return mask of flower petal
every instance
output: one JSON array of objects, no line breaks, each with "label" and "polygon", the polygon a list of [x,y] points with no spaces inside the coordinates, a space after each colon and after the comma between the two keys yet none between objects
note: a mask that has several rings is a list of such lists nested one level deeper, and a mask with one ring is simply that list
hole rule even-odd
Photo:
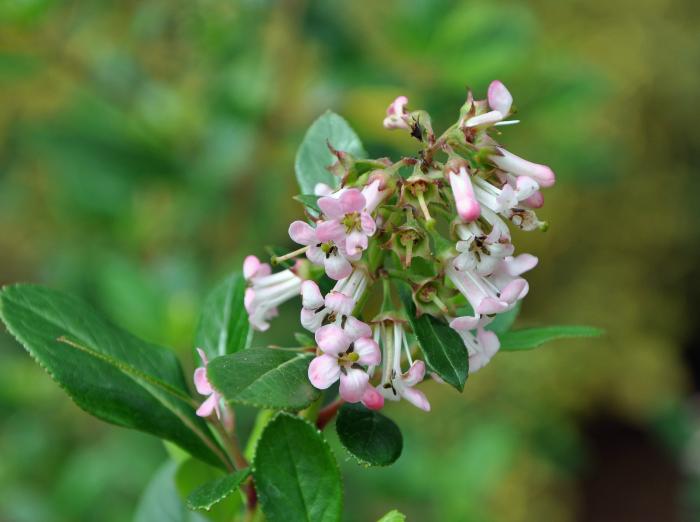
[{"label": "flower petal", "polygon": [[322,211],[324,215],[330,219],[338,219],[342,218],[344,214],[341,203],[338,199],[329,196],[325,196],[318,199],[317,203],[319,207]]},{"label": "flower petal", "polygon": [[335,253],[325,258],[324,267],[328,276],[335,280],[339,280],[349,276],[352,271],[352,267],[350,263],[346,258],[339,254]]},{"label": "flower petal", "polygon": [[491,108],[502,113],[503,117],[506,117],[510,112],[513,100],[512,96],[503,83],[497,80],[493,80],[489,86],[487,94],[488,103]]},{"label": "flower petal", "polygon": [[339,200],[344,214],[347,214],[355,212],[361,212],[365,207],[366,201],[361,191],[357,189],[349,189],[340,196]]},{"label": "flower petal", "polygon": [[353,316],[348,316],[345,324],[344,329],[349,338],[354,341],[362,337],[371,337],[372,331],[370,327],[365,323],[359,320]]},{"label": "flower petal", "polygon": [[200,406],[196,411],[196,414],[201,417],[209,417],[215,409],[217,411],[217,417],[218,415],[218,403],[219,397],[217,393],[212,393]]},{"label": "flower petal", "polygon": [[333,324],[321,326],[315,333],[315,339],[319,347],[324,353],[331,354],[338,354],[347,350],[351,342],[347,335],[339,325]]},{"label": "flower petal", "polygon": [[468,222],[476,220],[480,215],[480,207],[475,195],[469,175],[465,168],[461,168],[458,173],[450,172],[449,176],[450,182],[456,205],[458,214],[462,220]]},{"label": "flower petal", "polygon": [[313,281],[307,280],[301,284],[302,306],[307,309],[315,310],[324,305],[324,299],[317,284]]},{"label": "flower petal", "polygon": [[420,360],[416,360],[402,378],[405,386],[410,387],[414,386],[420,382],[424,379],[426,369],[424,362]]},{"label": "flower petal", "polygon": [[200,367],[195,370],[194,375],[194,381],[195,387],[198,393],[202,395],[208,395],[212,393],[213,389],[207,377],[206,372],[206,368]]},{"label": "flower petal", "polygon": [[354,343],[354,352],[359,355],[358,363],[367,366],[378,366],[381,362],[381,353],[377,342],[370,337],[363,337],[358,339]]},{"label": "flower petal", "polygon": [[337,243],[343,240],[345,236],[345,227],[336,219],[323,221],[318,223],[316,230],[316,236],[319,242],[327,242],[332,241]]},{"label": "flower petal", "polygon": [[243,274],[245,279],[248,280],[252,278],[256,273],[261,265],[260,261],[255,255],[250,255],[245,258],[243,265]]},{"label": "flower petal", "polygon": [[379,410],[383,407],[384,403],[384,397],[377,390],[377,389],[371,386],[368,386],[365,391],[361,399],[362,404],[366,407],[371,410]]},{"label": "flower petal", "polygon": [[412,404],[420,409],[424,411],[429,412],[431,408],[429,402],[427,398],[423,392],[414,388],[410,388],[410,387],[403,390],[402,396]]},{"label": "flower petal", "polygon": [[327,294],[324,301],[327,308],[339,315],[350,316],[355,306],[355,302],[351,297],[347,296],[341,292],[333,290]]},{"label": "flower petal", "polygon": [[291,223],[288,230],[290,238],[296,243],[304,245],[309,245],[317,243],[316,232],[308,223],[298,220]]},{"label": "flower petal", "polygon": [[368,385],[369,377],[366,372],[355,368],[350,368],[346,370],[346,373],[340,373],[340,384],[339,391],[341,398],[348,402],[353,403],[359,402],[362,398]]},{"label": "flower petal", "polygon": [[338,361],[335,357],[328,355],[320,355],[312,360],[308,369],[308,377],[313,386],[319,389],[327,389],[338,380],[341,373]]}]

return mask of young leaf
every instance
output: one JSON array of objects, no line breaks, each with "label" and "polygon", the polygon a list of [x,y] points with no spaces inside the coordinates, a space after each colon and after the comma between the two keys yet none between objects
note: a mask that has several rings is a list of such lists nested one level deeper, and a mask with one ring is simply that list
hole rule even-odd
[{"label": "young leaf", "polygon": [[224,458],[221,449],[213,440],[204,420],[196,416],[178,360],[170,350],[144,341],[111,324],[79,299],[36,285],[16,285],[3,288],[0,292],[0,314],[8,329],[33,357],[82,409],[103,420],[121,426],[145,431],[175,443],[193,455],[221,467]]},{"label": "young leaf", "polygon": [[459,335],[448,325],[427,314],[416,317],[416,310],[410,292],[403,286],[400,293],[410,323],[429,367],[444,380],[461,392],[468,375],[468,358],[466,349]]},{"label": "young leaf", "polygon": [[406,516],[396,510],[392,510],[384,515],[382,518],[376,522],[406,522]]},{"label": "young leaf", "polygon": [[357,157],[365,156],[366,154],[358,136],[344,119],[331,111],[327,111],[314,122],[308,130],[297,152],[295,163],[295,171],[298,183],[302,194],[313,194],[316,183],[324,183],[333,188],[338,187],[340,181],[326,169],[337,160],[328,147],[329,143],[337,150],[349,153]]},{"label": "young leaf", "polygon": [[325,522],[337,522],[341,518],[343,496],[340,472],[332,452],[320,432],[312,425],[301,418],[281,413],[268,424],[258,444],[254,461],[253,474],[263,512],[270,522],[304,521]]},{"label": "young leaf", "polygon": [[167,461],[158,469],[143,493],[134,515],[133,522],[152,522],[156,521],[179,522],[207,522],[206,518],[199,514],[188,510],[178,495],[175,485],[175,476],[177,464],[171,461]]},{"label": "young leaf", "polygon": [[224,397],[227,401],[257,407],[297,411],[307,407],[319,397],[319,391],[310,384],[307,373],[312,357],[293,352],[266,348],[252,348],[240,352],[215,359],[209,363],[207,373],[212,384]]},{"label": "young leaf", "polygon": [[293,198],[301,203],[306,207],[311,210],[318,216],[321,212],[317,202],[320,196],[313,195],[307,194],[301,194],[303,195],[298,195]]},{"label": "young leaf", "polygon": [[594,327],[584,326],[550,326],[552,327],[532,328],[524,329],[507,332],[499,336],[501,344],[500,351],[522,351],[534,349],[547,342],[560,339],[590,337],[597,337],[603,334],[603,330]]},{"label": "young leaf", "polygon": [[[208,465],[197,459],[190,458],[179,464],[175,475],[175,485],[177,493],[184,504],[190,509],[187,505],[187,497],[202,485],[225,478],[228,474],[221,470]],[[230,522],[237,519],[238,515],[242,512],[245,500],[241,492],[235,492],[215,503],[208,509],[200,512],[210,522]]]},{"label": "young leaf", "polygon": [[392,420],[377,412],[370,410],[359,404],[344,404],[340,409],[336,423],[336,430],[340,441],[350,454],[354,456],[361,464],[368,466],[386,466],[391,464],[399,458],[403,445],[402,435],[398,427]]},{"label": "young leaf", "polygon": [[246,348],[250,332],[248,318],[243,302],[246,286],[243,276],[239,273],[234,273],[225,279],[212,290],[205,300],[198,324],[195,340],[195,346],[204,350],[209,359],[228,354],[237,352]]},{"label": "young leaf", "polygon": [[238,488],[243,481],[250,475],[250,468],[245,468],[219,479],[204,484],[196,489],[187,497],[186,502],[187,507],[192,510],[210,510],[214,505],[223,500]]}]

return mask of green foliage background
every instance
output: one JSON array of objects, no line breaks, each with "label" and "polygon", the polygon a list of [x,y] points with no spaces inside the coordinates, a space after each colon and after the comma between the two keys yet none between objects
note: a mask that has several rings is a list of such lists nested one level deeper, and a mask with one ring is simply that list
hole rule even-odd
[{"label": "green foliage background", "polygon": [[[262,255],[267,244],[291,245],[285,230],[302,208],[295,202],[294,153],[307,126],[327,107],[347,117],[373,156],[413,152],[409,137],[381,129],[385,107],[398,94],[408,95],[412,106],[428,108],[438,129],[452,121],[469,85],[481,96],[491,79],[500,78],[513,91],[523,124],[505,130],[504,143],[518,154],[553,165],[559,181],[541,214],[552,226],[547,234],[517,234],[520,249],[540,256],[519,324],[581,323],[604,327],[609,333],[603,340],[559,342],[539,351],[503,354],[467,383],[463,396],[446,386],[426,385],[434,410],[427,415],[403,404],[387,408],[405,434],[403,457],[390,468],[363,470],[335,447],[346,475],[347,521],[370,521],[396,506],[413,520],[524,521],[570,521],[588,512],[584,481],[597,467],[584,426],[607,416],[640,428],[685,472],[673,513],[698,514],[693,436],[697,422],[690,404],[694,384],[686,363],[698,338],[694,301],[698,294],[698,109],[700,41],[697,37],[699,7],[690,0],[529,1],[386,1],[144,0],[137,2],[24,0],[0,4],[0,282],[35,281],[85,296],[118,323],[150,341],[177,347],[183,357],[191,358],[196,318],[206,291],[251,252]],[[105,425],[80,412],[6,333],[0,334],[0,521],[125,521],[132,516],[141,490],[166,454],[159,441]],[[282,343],[298,324],[292,305],[265,340]]]}]

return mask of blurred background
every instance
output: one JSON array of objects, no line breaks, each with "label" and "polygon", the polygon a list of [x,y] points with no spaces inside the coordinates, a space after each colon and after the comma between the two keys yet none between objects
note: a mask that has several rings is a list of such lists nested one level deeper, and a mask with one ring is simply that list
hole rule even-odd
[{"label": "blurred background", "polygon": [[[347,521],[367,522],[396,507],[413,521],[700,521],[700,326],[692,306],[700,298],[699,181],[700,4],[692,0],[373,1],[171,0],[105,1],[16,0],[0,3],[0,283],[35,281],[84,296],[115,321],[145,338],[177,349],[191,368],[191,345],[199,307],[206,292],[249,253],[264,255],[266,245],[290,246],[286,224],[300,215],[293,172],[293,156],[307,126],[328,107],[347,117],[372,156],[412,154],[415,146],[406,135],[382,130],[385,106],[399,93],[432,112],[436,129],[451,124],[470,86],[482,98],[491,79],[503,80],[515,97],[522,124],[505,129],[503,141],[511,151],[554,167],[559,180],[540,215],[552,225],[548,233],[515,234],[520,249],[541,257],[518,326],[586,323],[607,329],[605,339],[558,342],[535,352],[502,354],[468,382],[464,393],[427,383],[434,411],[427,415],[402,403],[386,410],[401,425],[405,438],[404,456],[392,468],[363,470],[335,449],[346,475]],[[167,455],[154,438],[99,423],[80,411],[5,332],[0,332],[0,521],[128,521],[150,477]],[[298,321],[291,306],[264,341],[281,342]]]}]

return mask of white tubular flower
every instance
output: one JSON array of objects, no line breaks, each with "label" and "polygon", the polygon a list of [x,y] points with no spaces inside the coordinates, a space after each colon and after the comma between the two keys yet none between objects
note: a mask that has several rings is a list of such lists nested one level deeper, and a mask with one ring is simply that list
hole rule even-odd
[{"label": "white tubular flower", "polygon": [[458,171],[449,170],[449,179],[455,201],[458,215],[465,222],[470,222],[476,220],[480,215],[480,206],[476,196],[474,190],[469,172],[465,166],[461,166]]},{"label": "white tubular flower", "polygon": [[545,165],[533,163],[507,151],[505,148],[497,147],[501,155],[494,155],[489,158],[502,170],[517,176],[526,176],[532,178],[538,183],[540,187],[549,187],[555,184],[555,175],[551,168]]},{"label": "white tubular flower", "polygon": [[387,115],[383,122],[384,128],[392,130],[395,129],[410,129],[408,122],[408,114],[406,110],[406,106],[408,103],[408,98],[405,96],[399,96],[388,106],[386,113]]},{"label": "white tubular flower", "polygon": [[527,294],[528,288],[527,282],[524,278],[510,276],[494,279],[480,275],[471,270],[459,270],[453,261],[449,262],[446,271],[447,276],[464,296],[478,315],[484,314],[488,315],[500,313],[510,309],[516,302]]},{"label": "white tubular flower", "polygon": [[291,269],[272,274],[270,265],[266,263],[261,263],[256,256],[247,256],[244,262],[243,269],[244,276],[249,285],[244,296],[244,304],[249,317],[249,321],[255,330],[262,331],[268,330],[271,319],[277,316],[277,306],[298,295],[302,284],[302,279]]},{"label": "white tubular flower", "polygon": [[484,328],[491,320],[491,318],[485,317],[480,318],[476,317],[465,316],[453,319],[449,325],[459,334],[463,341],[468,352],[469,360],[469,374],[474,373],[485,366],[497,352],[500,347],[500,341],[495,333],[484,329]]},{"label": "white tubular flower", "polygon": [[[430,411],[430,404],[424,393],[414,387],[425,377],[425,364],[420,360],[412,361],[403,325],[396,321],[380,324],[384,364],[381,383],[378,388],[379,392],[388,400],[397,401],[403,398],[415,406],[425,411]],[[401,364],[402,348],[405,352],[410,366],[406,373],[402,373]]]},{"label": "white tubular flower", "polygon": [[477,223],[470,223],[456,227],[457,233],[460,239],[456,244],[456,250],[461,253],[455,258],[454,263],[459,270],[471,270],[482,276],[491,274],[496,268],[500,261],[513,253],[514,249],[509,237],[505,237],[498,235],[486,235]]},{"label": "white tubular flower", "polygon": [[311,281],[305,281],[300,288],[302,296],[302,308],[300,316],[300,320],[303,327],[311,332],[315,332],[325,323],[332,323],[343,324],[346,329],[353,329],[355,319],[350,317],[355,306],[366,290],[369,279],[364,269],[356,268],[347,278],[339,280],[334,287],[324,298],[315,282]]}]

